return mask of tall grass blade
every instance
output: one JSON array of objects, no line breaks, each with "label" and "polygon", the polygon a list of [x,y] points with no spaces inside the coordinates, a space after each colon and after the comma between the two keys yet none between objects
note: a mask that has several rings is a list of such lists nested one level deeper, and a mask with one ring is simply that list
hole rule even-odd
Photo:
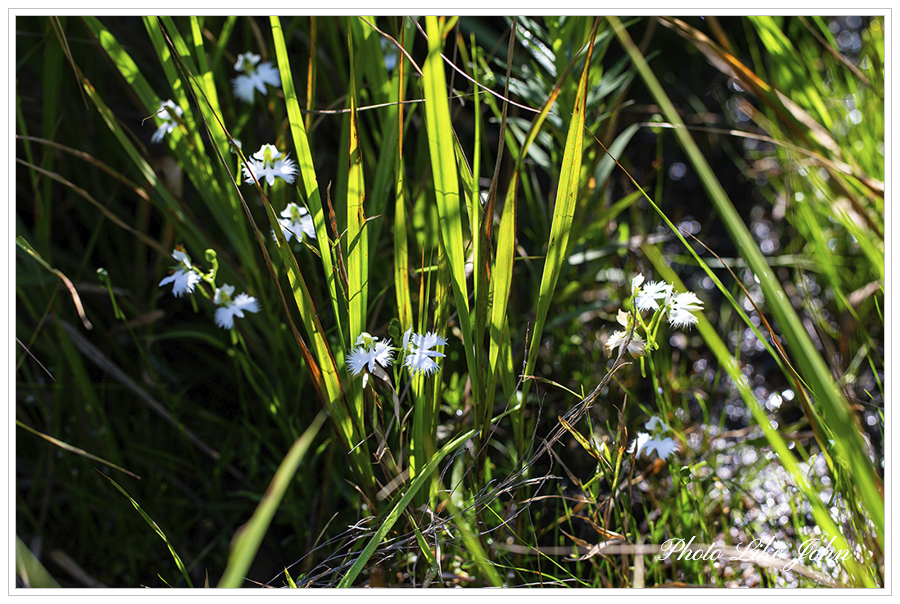
[{"label": "tall grass blade", "polygon": [[295,441],[279,466],[255,511],[248,522],[240,528],[233,539],[228,564],[217,587],[222,588],[237,588],[243,585],[245,575],[253,561],[283,497],[290,485],[296,471],[326,418],[325,411],[320,411],[314,420],[299,438]]},{"label": "tall grass blade", "polygon": [[442,55],[443,40],[437,18],[429,15],[426,19],[426,30],[428,38],[428,55],[423,67],[423,86],[425,90],[426,125],[434,186],[440,223],[441,244],[447,256],[466,357],[476,408],[480,409],[485,394],[482,390],[482,369],[477,360],[465,273],[465,257],[463,245],[463,215],[460,199],[455,151],[456,145],[451,124]]},{"label": "tall grass blade", "polygon": [[15,562],[16,574],[20,577],[27,588],[43,589],[52,588],[60,588],[61,586],[46,569],[38,559],[18,536],[16,536],[15,553]]},{"label": "tall grass blade", "polygon": [[270,17],[272,34],[293,141],[304,195],[314,222],[316,237],[329,294],[334,311],[338,329],[342,335],[341,342],[343,346],[350,346],[349,335],[342,326],[341,317],[347,312],[340,306],[341,297],[339,293],[333,266],[333,259],[320,192],[305,124],[296,92],[282,26],[278,17]]},{"label": "tall grass blade", "polygon": [[[568,130],[560,172],[548,246],[540,286],[534,325],[528,351],[525,372],[527,376],[533,373],[544,325],[551,306],[553,295],[568,249],[569,238],[580,184],[584,133],[585,107],[587,96],[587,85],[593,47],[593,41],[599,21],[595,20],[591,33],[590,40]],[[527,398],[527,381],[523,387],[523,399]]]},{"label": "tall grass blade", "polygon": [[126,491],[112,479],[101,473],[100,474],[105,478],[120,492],[128,499],[146,522],[160,537],[166,544],[175,563],[189,587],[194,587],[183,563],[174,548],[174,547],[160,527]]}]

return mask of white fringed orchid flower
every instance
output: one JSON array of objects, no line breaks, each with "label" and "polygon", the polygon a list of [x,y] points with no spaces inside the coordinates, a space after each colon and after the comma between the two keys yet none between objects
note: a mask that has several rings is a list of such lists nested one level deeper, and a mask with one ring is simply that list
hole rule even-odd
[{"label": "white fringed orchid flower", "polygon": [[180,297],[185,293],[192,293],[196,284],[200,282],[201,278],[193,269],[189,256],[185,253],[176,249],[173,251],[172,256],[179,264],[173,267],[174,272],[160,281],[159,286],[162,287],[173,282],[173,293],[176,297]]},{"label": "white fringed orchid flower", "polygon": [[236,96],[245,102],[252,103],[255,97],[255,92],[259,91],[263,96],[267,94],[267,84],[277,87],[281,85],[279,71],[269,62],[260,62],[260,55],[248,52],[239,55],[234,69],[242,73],[232,80],[233,88]]},{"label": "white fringed orchid flower", "polygon": [[299,240],[304,236],[312,239],[316,239],[316,234],[313,219],[306,208],[294,203],[289,203],[285,209],[279,214],[283,217],[279,221],[286,239],[289,243],[293,235]]},{"label": "white fringed orchid flower", "polygon": [[630,453],[635,453],[636,456],[645,455],[650,455],[655,451],[661,460],[667,459],[678,447],[677,443],[673,438],[666,436],[670,429],[663,421],[654,416],[645,424],[645,428],[649,433],[640,432],[628,451]]},{"label": "white fringed orchid flower", "polygon": [[259,312],[259,303],[255,298],[243,293],[233,298],[232,297],[236,287],[230,285],[224,284],[216,290],[213,302],[220,307],[215,311],[215,320],[217,325],[225,329],[230,329],[234,327],[234,317],[244,318],[244,311],[256,313]]},{"label": "white fringed orchid flower", "polygon": [[273,145],[265,144],[248,160],[249,168],[244,165],[244,176],[250,183],[255,179],[261,182],[265,180],[269,186],[273,185],[276,177],[280,177],[290,184],[294,182],[297,168],[293,161],[283,154]]},{"label": "white fringed orchid flower", "polygon": [[443,353],[433,350],[434,347],[447,345],[447,340],[433,332],[429,332],[424,335],[413,333],[411,328],[404,334],[403,349],[406,353],[405,365],[413,376],[421,373],[428,376],[439,370],[439,364],[432,359],[446,357]]},{"label": "white fringed orchid flower", "polygon": [[383,368],[389,367],[393,362],[393,350],[390,345],[390,339],[380,340],[363,331],[358,337],[354,347],[350,351],[347,358],[347,362],[351,375],[356,376],[366,370],[368,374],[376,373],[376,363]]},{"label": "white fringed orchid flower", "polygon": [[179,119],[183,114],[183,110],[171,100],[161,102],[160,108],[156,115],[162,120],[162,124],[158,128],[151,138],[151,143],[157,143],[161,142],[165,134],[170,133],[177,127],[176,115]]},{"label": "white fringed orchid flower", "polygon": [[671,306],[668,311],[668,320],[671,326],[677,328],[689,328],[698,323],[697,317],[692,314],[703,310],[703,303],[694,293],[689,291],[677,295],[672,299]]},{"label": "white fringed orchid flower", "polygon": [[[636,331],[632,331],[633,318],[631,314],[623,311],[619,310],[617,314],[617,321],[626,329],[623,331],[616,331],[608,338],[605,345],[605,349],[608,356],[612,356],[614,350],[627,345],[626,351],[634,358],[646,355],[646,344],[642,337]],[[628,336],[631,332],[631,340],[628,342]]]}]

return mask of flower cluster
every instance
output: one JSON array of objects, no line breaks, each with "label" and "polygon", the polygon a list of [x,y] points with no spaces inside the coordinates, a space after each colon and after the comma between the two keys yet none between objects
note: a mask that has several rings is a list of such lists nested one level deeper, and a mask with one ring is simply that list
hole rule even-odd
[{"label": "flower cluster", "polygon": [[[286,241],[290,242],[292,237],[296,237],[299,241],[303,235],[312,239],[316,239],[316,233],[312,217],[306,208],[294,203],[289,203],[285,209],[280,214],[282,218],[278,221],[282,228]],[[274,229],[271,235],[275,238]]]},{"label": "flower cluster", "polygon": [[445,346],[448,340],[430,331],[424,335],[412,332],[411,328],[404,334],[403,345],[400,349],[392,348],[390,339],[380,340],[365,332],[360,335],[348,355],[347,362],[351,375],[356,376],[366,370],[367,374],[376,373],[380,368],[385,369],[392,365],[394,352],[398,351],[404,355],[404,364],[412,376],[423,374],[428,376],[439,370],[439,364],[433,359],[445,357],[443,353],[433,349],[437,346]]},{"label": "flower cluster", "polygon": [[[215,255],[211,250],[207,250],[207,259],[212,258],[213,268],[209,275],[204,275],[195,267],[187,253],[177,249],[173,251],[172,256],[179,264],[172,267],[173,273],[160,281],[160,288],[172,282],[173,286],[172,293],[177,297],[181,297],[185,293],[193,293],[196,285],[203,280],[207,281],[215,290],[213,301],[218,307],[215,313],[215,321],[217,325],[225,329],[234,328],[234,317],[244,318],[244,312],[259,312],[260,308],[257,300],[245,293],[234,296],[235,286],[224,284],[220,287],[215,288],[215,274],[217,270]],[[203,293],[208,298],[209,294]]]},{"label": "flower cluster", "polygon": [[277,87],[281,85],[279,71],[269,62],[260,62],[261,56],[249,52],[238,55],[238,59],[235,65],[235,71],[243,72],[232,80],[233,88],[236,95],[242,100],[249,103],[253,103],[257,89],[263,95],[267,94],[267,84]]},{"label": "flower cluster", "polygon": [[[670,283],[652,281],[644,285],[644,277],[639,274],[632,281],[632,298],[635,312],[618,311],[617,320],[626,330],[616,331],[607,340],[604,348],[610,357],[615,349],[624,347],[635,358],[645,355],[649,346],[637,329],[640,325],[646,337],[654,334],[659,325],[662,316],[666,315],[670,326],[678,329],[689,328],[698,323],[696,313],[703,310],[703,302],[692,292],[684,292],[676,295]],[[654,311],[653,317],[645,323],[640,313],[646,311]]]},{"label": "flower cluster", "polygon": [[177,125],[177,119],[183,115],[183,110],[171,100],[168,100],[160,103],[160,108],[156,114],[162,121],[162,123],[151,137],[151,143],[157,143],[161,142],[165,134],[172,132]]},{"label": "flower cluster", "polygon": [[297,168],[293,161],[279,151],[274,145],[264,144],[247,162],[249,166],[244,166],[244,175],[248,181],[266,181],[270,187],[274,184],[275,177],[280,177],[290,184],[294,182]]},{"label": "flower cluster", "polygon": [[637,437],[628,450],[629,453],[635,453],[636,456],[645,455],[650,455],[655,451],[661,460],[667,459],[671,454],[677,450],[678,444],[673,438],[666,436],[671,430],[660,418],[653,416],[644,426],[648,432],[639,432]]}]

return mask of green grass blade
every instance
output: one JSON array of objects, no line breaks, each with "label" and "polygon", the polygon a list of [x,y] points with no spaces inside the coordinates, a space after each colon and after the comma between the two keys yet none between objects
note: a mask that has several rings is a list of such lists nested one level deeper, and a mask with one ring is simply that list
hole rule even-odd
[{"label": "green grass blade", "polygon": [[39,589],[56,588],[61,588],[59,584],[46,569],[17,535],[16,537],[15,566],[17,575],[21,578],[26,587]]},{"label": "green grass blade", "polygon": [[108,466],[139,480],[139,476],[115,464],[87,452],[79,448],[57,439],[34,429],[28,426],[17,419],[16,425],[64,450]]},{"label": "green grass blade", "polygon": [[243,585],[245,575],[252,563],[282,499],[290,484],[296,471],[326,418],[325,412],[321,411],[310,425],[291,447],[278,468],[255,511],[246,525],[240,528],[234,538],[227,566],[217,588],[237,588]]},{"label": "green grass blade", "polygon": [[408,229],[409,219],[406,206],[407,196],[403,155],[404,114],[403,103],[405,96],[404,75],[406,64],[406,59],[402,56],[398,62],[397,112],[396,117],[397,140],[395,160],[395,173],[396,193],[394,219],[394,271],[395,293],[401,332],[411,328],[413,324],[413,317],[409,279]]},{"label": "green grass blade", "polygon": [[[216,115],[222,115],[217,91],[216,91],[214,74],[211,70],[204,47],[202,31],[197,17],[190,16],[192,42],[197,59],[199,70],[196,76],[204,93],[203,98],[209,102],[209,107],[201,101],[201,108],[205,113],[210,112]],[[229,150],[229,142],[225,133],[219,125],[218,119],[206,119],[210,126],[215,143],[223,154]]]},{"label": "green grass blade", "polygon": [[319,187],[305,125],[295,88],[282,27],[278,17],[270,17],[276,55],[294,146],[304,194],[314,221],[317,241],[330,298],[333,306],[338,329],[342,336],[341,341],[343,346],[350,346],[349,334],[345,332],[341,324],[342,311],[339,304],[341,297],[339,293],[332,261],[332,254]]},{"label": "green grass blade", "polygon": [[129,500],[142,517],[160,537],[166,544],[178,568],[189,587],[193,587],[192,583],[185,567],[170,541],[162,530],[157,524],[129,494],[119,485],[112,479],[101,473],[111,484]]},{"label": "green grass blade", "polygon": [[352,32],[348,27],[348,45],[350,64],[350,121],[349,144],[349,162],[347,196],[347,263],[349,294],[350,345],[353,345],[358,335],[367,329],[368,267],[369,263],[368,232],[364,208],[365,194],[365,186],[363,174],[362,153],[359,139],[356,84]]},{"label": "green grass blade", "polygon": [[423,67],[423,83],[426,101],[425,105],[428,141],[440,225],[441,241],[450,266],[451,280],[463,338],[463,342],[476,408],[480,409],[485,394],[482,390],[481,369],[476,357],[465,272],[465,256],[463,244],[463,213],[460,200],[455,151],[456,145],[452,129],[443,63],[441,30],[436,17],[428,16],[425,21],[428,38],[428,55]]},{"label": "green grass blade", "polygon": [[[544,326],[552,301],[553,294],[568,250],[568,243],[578,194],[581,171],[584,134],[585,104],[587,96],[587,85],[593,46],[593,40],[589,46],[577,92],[571,120],[568,131],[560,173],[547,253],[541,280],[534,327],[528,353],[525,372],[529,376],[533,372]],[[527,382],[523,389],[523,398],[527,392]]]}]

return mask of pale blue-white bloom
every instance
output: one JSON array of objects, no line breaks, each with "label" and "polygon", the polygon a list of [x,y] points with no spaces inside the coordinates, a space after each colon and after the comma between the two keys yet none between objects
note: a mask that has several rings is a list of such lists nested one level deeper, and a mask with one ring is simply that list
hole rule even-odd
[{"label": "pale blue-white bloom", "polygon": [[235,287],[231,285],[224,284],[219,288],[217,288],[214,297],[213,302],[220,307],[215,311],[215,321],[217,325],[225,329],[233,329],[235,317],[244,318],[244,311],[256,313],[260,310],[258,301],[244,292],[233,298]]},{"label": "pale blue-white bloom", "polygon": [[347,358],[347,362],[351,375],[356,376],[365,370],[369,373],[374,373],[376,369],[376,363],[383,368],[389,367],[393,361],[393,350],[390,345],[390,339],[380,340],[363,331],[359,336],[354,346],[350,351]]},{"label": "pale blue-white bloom", "polygon": [[670,429],[662,420],[655,416],[645,423],[645,428],[649,433],[639,433],[636,439],[627,452],[634,453],[638,456],[643,455],[650,455],[655,451],[661,459],[667,459],[678,447],[677,442],[672,438],[666,436]]},{"label": "pale blue-white bloom", "polygon": [[636,293],[640,287],[644,280],[644,276],[639,273],[632,279],[632,293]]},{"label": "pale blue-white bloom", "polygon": [[400,54],[396,46],[382,36],[380,39],[380,44],[383,52],[385,65],[388,72],[392,71],[396,67],[398,60]]},{"label": "pale blue-white bloom", "polygon": [[671,307],[668,311],[668,320],[671,326],[677,328],[688,328],[698,323],[697,317],[692,314],[703,310],[703,302],[692,292],[685,292],[675,296],[671,303]]},{"label": "pale blue-white bloom", "polygon": [[267,94],[267,84],[277,87],[281,85],[279,71],[269,62],[260,62],[260,55],[248,52],[239,55],[234,69],[242,73],[232,80],[234,92],[242,101],[253,103],[256,90],[263,95]]},{"label": "pale blue-white bloom", "polygon": [[645,424],[645,429],[651,432],[657,431],[659,430],[668,431],[671,429],[660,418],[656,416],[652,416]]},{"label": "pale blue-white bloom", "polygon": [[174,273],[164,278],[158,285],[161,287],[173,282],[173,294],[178,297],[185,293],[192,293],[196,284],[200,282],[201,278],[193,269],[189,256],[185,253],[176,249],[172,252],[172,257],[180,263],[174,267]]},{"label": "pale blue-white bloom", "polygon": [[446,357],[443,353],[433,350],[434,347],[447,345],[447,340],[433,332],[429,332],[424,335],[413,333],[411,328],[404,334],[403,349],[406,353],[405,365],[413,376],[422,373],[428,376],[439,370],[439,364],[432,359]]},{"label": "pale blue-white bloom", "polygon": [[677,448],[677,444],[674,439],[668,437],[664,438],[652,438],[648,433],[639,433],[636,439],[632,444],[628,451],[630,453],[636,452],[636,456],[645,455],[649,456],[655,451],[661,459],[667,459]]},{"label": "pale blue-white bloom", "polygon": [[[312,239],[316,239],[316,234],[313,219],[306,208],[295,203],[289,203],[285,209],[281,212],[279,222],[282,228],[286,241],[290,242],[292,236],[296,236],[300,240],[303,235]],[[273,238],[276,237],[273,230]]]},{"label": "pale blue-white bloom", "polygon": [[[617,331],[607,338],[605,345],[605,349],[608,356],[612,356],[614,350],[625,345],[627,351],[633,358],[637,358],[646,354],[646,343],[638,333],[632,330],[633,319],[632,314],[619,310],[617,314],[617,321],[626,329],[623,331]],[[628,340],[629,333],[631,333],[631,340]]]},{"label": "pale blue-white bloom", "polygon": [[172,132],[177,125],[176,115],[179,119],[183,114],[183,110],[170,99],[161,103],[160,108],[156,115],[162,120],[162,124],[158,128],[151,138],[151,143],[157,143],[161,142],[165,134]]},{"label": "pale blue-white bloom", "polygon": [[265,143],[247,162],[249,168],[245,165],[243,169],[245,178],[252,183],[254,179],[261,182],[265,180],[271,187],[274,183],[275,177],[280,177],[291,185],[294,181],[297,169],[293,161],[284,155],[273,145]]},{"label": "pale blue-white bloom", "polygon": [[635,295],[635,304],[640,311],[652,310],[655,311],[659,309],[659,304],[656,300],[663,300],[668,298],[671,294],[672,286],[664,282],[654,282],[646,283]]}]

